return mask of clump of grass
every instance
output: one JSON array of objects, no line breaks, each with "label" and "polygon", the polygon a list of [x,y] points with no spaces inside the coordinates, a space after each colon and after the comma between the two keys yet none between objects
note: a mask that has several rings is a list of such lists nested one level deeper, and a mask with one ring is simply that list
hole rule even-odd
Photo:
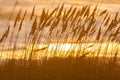
[{"label": "clump of grass", "polygon": [[[112,42],[117,42],[119,35],[119,20],[118,15],[119,17],[119,11],[115,14],[114,18],[111,18],[111,15],[106,8],[105,10],[99,12],[97,8],[99,7],[95,6],[93,10],[91,10],[91,6],[89,5],[84,6],[81,8],[80,9],[76,7],[71,6],[68,10],[64,9],[64,4],[62,5],[57,7],[50,12],[47,12],[50,10],[43,9],[41,15],[40,13],[40,17],[35,16],[35,5],[33,8],[32,12],[30,16],[30,21],[34,18],[33,22],[31,26],[31,30],[27,32],[31,32],[28,34],[27,35],[27,39],[26,44],[34,44],[34,46],[41,42],[42,38],[46,35],[50,35],[48,36],[46,36],[45,41],[47,44],[50,39],[49,45],[50,44],[55,41],[61,43],[61,42],[72,43],[82,43],[91,41],[90,38],[90,37],[94,37],[92,40],[92,42],[107,42],[105,41]],[[11,31],[10,43],[15,39],[13,50],[17,49],[15,48],[17,43],[16,43],[20,33],[25,17],[27,13],[27,9],[24,13],[19,26],[17,29],[16,25],[18,24],[18,20],[20,19],[21,11],[21,9],[20,9],[17,15],[13,26],[14,28],[15,29]],[[4,39],[5,37],[5,35],[7,39],[8,31],[8,29],[5,34],[4,33],[0,41],[1,43]],[[16,38],[14,38],[15,32],[18,28],[18,34],[17,32]],[[52,35],[56,33],[57,33],[56,36]],[[101,24],[98,24],[98,22],[101,22]],[[48,28],[48,31],[46,31],[46,28]],[[103,27],[104,29],[104,30],[102,29]],[[115,31],[114,32],[114,33],[111,32]],[[96,34],[96,39],[95,37]]]},{"label": "clump of grass", "polygon": [[[93,10],[91,10],[91,6],[89,5],[84,6],[81,8],[79,8],[72,6],[68,9],[66,9],[64,4],[55,8],[50,12],[50,11],[44,8],[41,14],[37,16],[35,14],[35,6],[34,6],[31,14],[29,17],[29,22],[32,22],[30,26],[29,25],[30,30],[27,31],[30,32],[24,35],[27,35],[25,41],[27,45],[31,49],[27,49],[23,50],[23,54],[21,58],[22,59],[16,60],[14,57],[16,53],[14,52],[17,50],[17,46],[20,34],[22,33],[22,28],[27,26],[22,25],[25,21],[27,10],[26,10],[21,19],[20,17],[22,10],[20,9],[18,13],[14,22],[13,26],[10,26],[14,29],[11,32],[9,26],[8,28],[3,35],[0,40],[0,43],[4,43],[7,38],[10,40],[9,44],[14,41],[12,56],[12,60],[8,60],[5,64],[1,66],[0,70],[2,71],[1,77],[4,79],[9,79],[5,77],[4,78],[5,74],[13,80],[20,79],[29,79],[33,80],[40,79],[45,80],[52,79],[73,80],[73,78],[77,80],[80,79],[86,80],[87,79],[91,80],[106,79],[119,79],[119,75],[118,73],[120,72],[119,67],[119,58],[118,60],[119,52],[119,33],[120,18],[118,18],[119,14],[119,10],[114,16],[114,18],[112,18],[110,12],[107,11],[109,10],[98,11],[98,6],[95,6]],[[68,50],[69,51],[63,51],[58,49],[60,42],[64,44],[68,43],[72,44]],[[109,53],[109,47],[111,43],[113,43],[117,44],[116,49],[111,49],[113,50]],[[37,49],[38,45],[39,44],[47,44],[47,47],[42,47],[44,48]],[[16,79],[9,76],[12,76],[7,72],[11,72],[12,70],[15,72],[11,75],[17,75]],[[49,47],[54,43],[56,43],[55,48],[51,48],[51,51],[49,51]],[[78,50],[77,47],[73,45],[75,44],[79,44]],[[115,56],[109,57],[111,55],[108,54],[112,54]],[[94,43],[93,45],[89,45],[89,43]],[[25,72],[26,76],[23,75],[23,72]],[[70,50],[70,49],[74,47],[74,50]],[[86,43],[87,47],[83,45]],[[107,41],[106,45],[103,44]],[[53,74],[57,72],[59,73],[57,74]],[[36,61],[36,56],[38,57]],[[10,37],[8,37],[9,35],[10,33]],[[102,47],[104,47],[104,51],[103,49]],[[9,52],[11,52],[10,49]],[[102,57],[99,56],[102,55]],[[117,77],[114,76],[117,75]],[[18,27],[16,26],[19,25]],[[90,48],[91,50],[88,49]],[[116,50],[115,52],[113,51]]]}]

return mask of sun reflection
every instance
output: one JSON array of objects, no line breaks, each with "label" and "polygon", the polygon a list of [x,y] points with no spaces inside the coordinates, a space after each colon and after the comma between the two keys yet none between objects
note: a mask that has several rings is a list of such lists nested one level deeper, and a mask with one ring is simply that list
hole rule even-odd
[{"label": "sun reflection", "polygon": [[[34,51],[33,56],[36,60],[37,59],[44,57],[44,56],[51,57],[55,56],[60,57],[66,57],[72,54],[73,58],[74,57],[78,54],[80,54],[80,56],[86,53],[90,53],[86,55],[88,57],[92,55],[101,57],[105,55],[107,55],[107,57],[111,57],[114,56],[115,53],[118,52],[118,56],[120,56],[120,44],[118,43],[53,43],[49,44],[45,43],[46,44],[37,44],[33,51]],[[29,53],[31,53],[31,46],[29,45],[30,46],[25,46],[27,47],[26,49],[22,49],[22,48],[18,50],[13,51],[11,50],[12,51],[6,50],[0,51],[1,59],[6,59],[11,57],[12,56],[12,52],[14,52],[14,57],[15,59],[19,59],[24,57],[24,54],[29,57]],[[99,56],[98,54],[99,51]]]},{"label": "sun reflection", "polygon": [[69,51],[72,46],[71,44],[65,44],[61,46],[62,50]]}]

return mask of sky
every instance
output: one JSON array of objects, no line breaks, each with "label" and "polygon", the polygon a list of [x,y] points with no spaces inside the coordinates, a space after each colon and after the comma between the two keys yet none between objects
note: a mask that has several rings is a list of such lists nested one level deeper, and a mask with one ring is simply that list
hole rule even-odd
[{"label": "sky", "polygon": [[[21,8],[23,9],[21,10],[28,9],[30,12],[31,10],[31,8],[35,5],[37,8],[39,14],[40,9],[44,8],[42,7],[53,8],[59,4],[65,3],[64,4],[68,7],[72,5],[77,6],[78,6],[78,7],[85,4],[101,4],[102,7],[103,5],[103,9],[106,8],[108,8],[113,11],[116,9],[120,8],[120,0],[18,0],[17,6],[16,9],[17,10]],[[0,18],[4,19],[3,18],[9,17],[9,15],[8,15],[11,10],[12,10],[16,0],[0,0]],[[99,3],[96,3],[97,2]],[[16,15],[16,12],[15,13]]]},{"label": "sky", "polygon": [[[110,11],[114,13],[114,12],[118,11],[119,8],[120,10],[120,0],[18,0],[18,2],[15,8],[14,7],[15,1],[17,0],[0,0],[0,37],[1,39],[1,34],[4,33],[5,29],[6,30],[7,23],[8,25],[7,21],[10,16],[11,18],[10,12],[14,9],[12,16],[11,22],[12,21],[16,20],[15,19],[15,16],[13,16],[17,14],[19,9],[23,9],[21,10],[24,11],[27,9],[28,11],[28,15],[27,13],[28,17],[31,12],[34,5],[36,6],[36,15],[39,15],[40,11],[45,7],[51,9],[55,8],[58,4],[60,4],[64,3],[66,7],[67,8],[68,8],[73,5],[79,7],[83,6],[85,4],[90,4],[94,6],[94,4],[97,5],[95,4],[100,4],[101,8],[100,6],[101,10],[109,9],[108,10]],[[26,27],[23,28],[23,33],[22,31],[21,35],[19,39],[19,42],[23,42],[24,40],[22,35],[24,35],[24,31],[27,27],[28,30],[29,26],[31,26],[32,23],[28,22],[27,22],[24,24],[22,25]],[[21,48],[21,44],[17,46],[19,47],[17,48]]]},{"label": "sky", "polygon": [[[99,2],[100,5],[100,9],[103,10],[107,9],[113,13],[119,10],[120,8],[120,0],[18,0],[17,6],[14,8],[14,6],[16,0],[0,0],[0,30],[1,28],[0,34],[4,32],[3,31],[6,29],[4,28],[6,25],[6,21],[10,16],[11,18],[10,12],[14,9],[14,10],[13,14],[11,21],[15,20],[15,16],[14,15],[16,15],[17,14],[19,9],[23,9],[21,10],[23,11],[27,9],[28,11],[28,15],[30,14],[34,5],[36,6],[36,15],[39,15],[41,10],[45,7],[46,8],[52,9],[58,5],[59,4],[60,4],[64,3],[66,7],[66,8],[71,6],[72,5],[79,7],[83,6],[85,4],[89,4],[93,5],[96,4],[94,5],[98,4],[97,2]],[[28,24],[26,25],[31,25],[26,23],[25,25]],[[102,4],[100,4],[101,3],[102,1]]]}]

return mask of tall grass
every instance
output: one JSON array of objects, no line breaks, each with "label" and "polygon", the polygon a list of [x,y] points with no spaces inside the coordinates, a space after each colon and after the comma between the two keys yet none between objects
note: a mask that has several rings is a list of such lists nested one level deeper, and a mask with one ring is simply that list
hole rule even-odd
[{"label": "tall grass", "polygon": [[[24,35],[28,35],[24,39],[27,45],[26,48],[21,50],[23,52],[21,57],[20,55],[19,60],[18,59],[17,61],[15,56],[17,52],[17,44],[19,44],[19,37],[22,33],[22,29],[27,26],[22,25],[24,24],[27,17],[27,9],[22,15],[22,10],[20,9],[17,15],[13,25],[11,24],[5,32],[0,39],[0,45],[3,43],[7,42],[7,38],[10,40],[9,43],[13,46],[11,51],[10,47],[8,50],[8,54],[12,52],[12,57],[8,61],[6,60],[4,65],[0,65],[0,71],[1,69],[0,76],[4,79],[9,79],[4,76],[6,75],[12,79],[9,80],[16,80],[16,78],[27,80],[28,79],[36,80],[40,79],[44,80],[53,79],[67,80],[65,79],[72,80],[74,79],[79,80],[79,79],[86,80],[86,79],[93,80],[105,79],[109,80],[112,79],[118,80],[120,75],[118,73],[120,72],[119,65],[119,57],[120,49],[119,49],[120,25],[119,11],[113,16],[111,16],[110,12],[106,9],[102,11],[98,11],[98,6],[95,6],[93,10],[91,10],[91,6],[89,5],[84,6],[81,8],[79,8],[72,6],[68,9],[66,9],[64,4],[60,6],[58,6],[51,11],[47,9],[44,8],[41,13],[41,14],[36,16],[35,13],[36,7],[34,6],[28,22],[32,22],[28,30],[29,33]],[[67,51],[59,49],[58,49],[60,45],[63,45],[68,44],[66,43],[71,44],[70,48],[69,47]],[[112,47],[112,51],[110,51],[110,47],[111,43],[112,45],[116,44],[115,49]],[[38,47],[41,45],[47,45],[47,46],[40,48]],[[6,71],[10,72],[14,71],[10,76],[8,72]],[[1,50],[3,53],[0,54],[5,54],[3,48],[2,50]],[[11,78],[15,75],[18,76],[15,78]],[[70,46],[66,46],[64,48],[68,47]],[[112,57],[109,55],[112,54]],[[11,44],[12,42],[15,44]],[[77,46],[73,45],[77,44]],[[73,50],[70,49],[74,48]],[[21,73],[26,72],[23,74]],[[90,44],[93,43],[92,45]],[[66,66],[69,65],[71,66]]]}]

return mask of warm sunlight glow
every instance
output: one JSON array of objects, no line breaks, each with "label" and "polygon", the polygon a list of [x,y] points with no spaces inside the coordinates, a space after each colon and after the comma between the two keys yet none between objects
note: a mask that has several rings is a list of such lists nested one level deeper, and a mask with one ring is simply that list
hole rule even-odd
[{"label": "warm sunlight glow", "polygon": [[61,46],[62,50],[68,51],[71,47],[71,44],[64,44]]},{"label": "warm sunlight glow", "polygon": [[[98,56],[97,52],[98,53],[99,51],[99,56],[101,56],[101,57],[105,55],[104,53],[107,53],[107,56],[110,57],[115,56],[113,55],[117,52],[116,51],[118,52],[118,57],[120,53],[120,44],[118,43],[109,43],[105,42],[107,43],[84,43],[80,44],[76,43],[70,44],[72,43],[59,43],[43,44],[39,44],[35,45],[34,50],[33,50],[35,55],[34,58],[35,59],[39,59],[41,56],[41,58],[45,56],[50,57],[55,56],[55,55],[59,57],[66,57],[70,55],[74,52],[73,58],[74,56],[75,58],[76,54],[80,54],[80,56],[83,54],[88,53],[90,54],[86,55],[86,56],[90,57],[88,56],[95,55],[93,56]],[[30,48],[33,46],[29,45],[29,48],[27,45],[25,49],[23,48],[13,51],[12,50],[10,51],[6,50],[0,51],[1,59],[13,58],[14,57],[15,59],[19,59],[25,57],[23,56],[27,50],[28,53],[30,53],[32,49]],[[12,54],[14,51],[14,55],[12,58]],[[29,57],[29,54],[26,54],[27,57]]]}]

